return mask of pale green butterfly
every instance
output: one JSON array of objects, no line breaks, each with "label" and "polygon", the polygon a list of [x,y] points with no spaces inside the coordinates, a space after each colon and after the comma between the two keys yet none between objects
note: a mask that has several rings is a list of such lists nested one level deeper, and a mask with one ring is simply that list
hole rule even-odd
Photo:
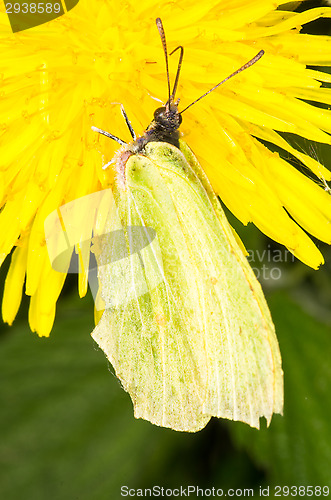
[{"label": "pale green butterfly", "polygon": [[[260,286],[239,245],[207,178],[191,150],[178,136],[182,117],[174,100],[184,49],[178,46],[181,52],[174,88],[170,91],[167,48],[161,19],[156,19],[165,54],[169,95],[165,105],[155,111],[153,120],[143,135],[137,138],[123,109],[123,113],[134,141],[128,144],[101,129],[93,129],[119,142],[123,147],[112,161],[116,165],[117,177],[113,191],[118,214],[107,222],[107,232],[129,227],[154,228],[157,237],[138,254],[131,251],[130,257],[109,263],[110,244],[103,240],[96,252],[101,296],[105,303],[105,311],[91,335],[106,354],[123,386],[132,398],[135,416],[174,430],[194,432],[203,428],[212,416],[241,421],[259,429],[259,418],[264,416],[269,424],[273,413],[283,413],[283,375],[279,348],[271,316]],[[262,56],[262,52],[230,76],[226,80],[256,62]]]}]

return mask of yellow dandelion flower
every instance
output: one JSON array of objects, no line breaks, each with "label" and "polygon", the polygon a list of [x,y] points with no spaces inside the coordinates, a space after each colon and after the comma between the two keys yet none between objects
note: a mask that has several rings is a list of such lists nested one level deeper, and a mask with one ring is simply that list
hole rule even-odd
[{"label": "yellow dandelion flower", "polygon": [[[81,0],[70,12],[48,23],[14,34],[2,5],[0,14],[1,30],[1,171],[1,260],[14,249],[6,282],[2,309],[4,321],[12,323],[18,310],[25,280],[25,293],[31,297],[29,317],[30,327],[41,335],[49,335],[54,320],[56,303],[67,274],[52,269],[45,242],[44,223],[47,216],[63,204],[111,186],[113,181],[113,170],[101,168],[112,158],[117,146],[91,130],[93,124],[129,141],[128,133],[122,119],[119,103],[123,103],[135,130],[142,133],[150,121],[158,99],[167,99],[163,55],[155,26],[155,18],[160,16],[166,26],[169,50],[183,44],[186,51],[178,93],[183,108],[263,49],[266,53],[253,70],[245,71],[187,111],[181,130],[185,139],[197,155],[216,192],[232,212],[245,224],[252,222],[262,231],[285,246],[302,261],[316,269],[324,259],[306,232],[327,243],[331,242],[331,197],[323,188],[265,147],[258,139],[270,142],[295,156],[312,173],[325,182],[331,179],[330,172],[314,159],[290,146],[278,133],[287,132],[330,145],[331,111],[312,106],[306,100],[331,104],[331,90],[322,85],[331,81],[330,74],[310,69],[306,65],[330,65],[331,37],[301,34],[300,29],[304,24],[321,17],[331,17],[331,7],[318,8],[299,13],[283,10],[279,0],[208,0],[202,4],[185,0],[174,2],[113,2]],[[79,292],[82,297],[87,291],[86,273],[80,273]],[[173,55],[170,70],[174,74],[177,61]]]}]

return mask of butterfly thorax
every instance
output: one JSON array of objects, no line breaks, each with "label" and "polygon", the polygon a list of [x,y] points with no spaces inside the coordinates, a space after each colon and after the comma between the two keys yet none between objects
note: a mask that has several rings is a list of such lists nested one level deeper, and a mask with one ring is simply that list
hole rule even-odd
[{"label": "butterfly thorax", "polygon": [[182,117],[178,111],[178,100],[176,103],[172,102],[168,103],[163,107],[157,108],[154,113],[154,119],[147,128],[143,135],[139,137],[134,141],[129,144],[115,156],[116,160],[117,180],[117,184],[122,190],[126,190],[125,167],[129,157],[135,154],[145,154],[145,146],[150,142],[165,142],[173,145],[179,149],[179,139],[180,135],[179,131],[179,127],[182,121]]}]

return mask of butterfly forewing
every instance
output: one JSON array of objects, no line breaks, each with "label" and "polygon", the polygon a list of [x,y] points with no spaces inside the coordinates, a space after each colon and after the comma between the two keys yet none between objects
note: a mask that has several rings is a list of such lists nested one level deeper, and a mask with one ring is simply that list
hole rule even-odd
[{"label": "butterfly forewing", "polygon": [[260,287],[233,235],[219,203],[194,156],[185,143],[181,143],[182,152],[177,148],[164,142],[151,142],[146,145],[145,154],[132,155],[127,161],[125,171],[126,189],[117,188],[115,194],[119,216],[123,227],[139,226],[154,228],[157,238],[138,253],[132,253],[121,261],[104,266],[105,256],[109,250],[106,243],[101,247],[97,256],[101,293],[107,307],[92,336],[106,353],[125,389],[130,393],[135,409],[135,416],[146,419],[155,424],[183,431],[196,431],[204,427],[212,415],[242,421],[259,428],[259,418],[264,415],[269,422],[273,412],[282,412],[282,373],[279,349],[272,321]]}]

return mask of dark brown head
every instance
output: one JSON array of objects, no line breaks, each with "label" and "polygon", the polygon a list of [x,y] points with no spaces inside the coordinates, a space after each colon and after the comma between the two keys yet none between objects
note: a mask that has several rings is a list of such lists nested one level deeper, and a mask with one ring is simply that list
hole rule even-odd
[{"label": "dark brown head", "polygon": [[154,113],[154,121],[157,126],[166,130],[177,130],[182,122],[182,116],[178,111],[178,107],[177,103],[175,104],[173,103],[168,106],[161,107],[156,109]]},{"label": "dark brown head", "polygon": [[182,117],[178,111],[178,102],[174,103],[173,102],[168,105],[168,103],[164,106],[156,109],[154,113],[154,119],[148,127],[144,135],[145,141],[143,142],[149,142],[153,141],[160,142],[167,142],[174,145],[179,148],[179,127],[182,121]]}]

